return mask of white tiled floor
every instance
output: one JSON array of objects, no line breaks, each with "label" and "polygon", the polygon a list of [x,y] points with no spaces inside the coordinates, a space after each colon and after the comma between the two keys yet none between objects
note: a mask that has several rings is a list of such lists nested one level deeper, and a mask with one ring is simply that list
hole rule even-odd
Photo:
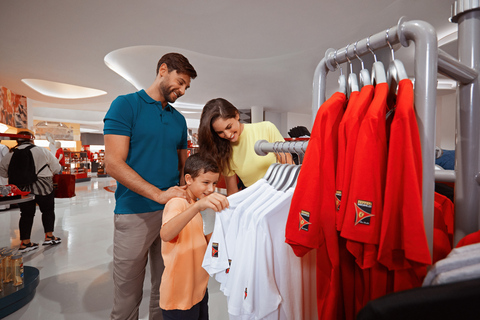
[{"label": "white tiled floor", "polygon": [[[76,183],[76,197],[65,199],[56,199],[56,222],[54,234],[62,239],[62,244],[55,246],[41,247],[24,255],[24,265],[38,268],[40,272],[40,283],[34,298],[28,305],[3,319],[8,320],[23,319],[27,320],[88,319],[108,319],[113,301],[112,266],[114,194],[103,188],[115,184],[114,179],[92,177],[92,181]],[[18,227],[19,209],[11,209],[0,213],[0,247],[7,246],[18,247],[20,243]],[[217,283],[211,279],[209,286],[209,304],[210,318],[218,320],[228,319],[226,299],[220,291]],[[32,241],[41,243],[44,236],[40,213],[38,209],[32,232]],[[148,319],[148,299],[144,298],[140,307],[140,319]],[[144,297],[149,297],[150,279],[148,266],[144,290]]]}]

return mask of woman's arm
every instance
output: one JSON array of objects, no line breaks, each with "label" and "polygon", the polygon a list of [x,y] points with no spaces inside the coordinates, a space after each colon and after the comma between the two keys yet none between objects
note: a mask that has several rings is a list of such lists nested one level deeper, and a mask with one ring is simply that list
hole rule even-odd
[{"label": "woman's arm", "polygon": [[239,191],[238,189],[237,180],[237,176],[235,175],[231,176],[225,176],[225,180],[227,192],[227,196],[229,196]]}]

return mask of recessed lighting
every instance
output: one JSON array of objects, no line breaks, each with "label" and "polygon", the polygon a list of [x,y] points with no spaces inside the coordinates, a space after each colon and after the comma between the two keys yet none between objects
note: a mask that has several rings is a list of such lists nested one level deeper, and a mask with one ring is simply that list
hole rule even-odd
[{"label": "recessed lighting", "polygon": [[22,79],[21,81],[36,91],[43,95],[56,98],[69,99],[76,99],[89,98],[98,96],[106,94],[107,92],[101,90],[79,86],[56,82],[44,80],[36,79]]}]

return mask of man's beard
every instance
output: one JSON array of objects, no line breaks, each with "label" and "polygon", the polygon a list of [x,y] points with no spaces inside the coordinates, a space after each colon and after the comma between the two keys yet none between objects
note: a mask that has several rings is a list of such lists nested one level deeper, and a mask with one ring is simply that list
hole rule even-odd
[{"label": "man's beard", "polygon": [[175,96],[176,97],[172,99],[172,94],[174,91],[167,87],[161,84],[160,89],[165,100],[169,103],[173,103],[176,101],[177,97]]}]

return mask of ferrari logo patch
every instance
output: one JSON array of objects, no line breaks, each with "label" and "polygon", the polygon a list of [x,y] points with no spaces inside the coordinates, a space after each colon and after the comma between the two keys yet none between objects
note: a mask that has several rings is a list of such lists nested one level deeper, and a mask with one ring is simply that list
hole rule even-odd
[{"label": "ferrari logo patch", "polygon": [[309,231],[309,225],[311,224],[309,221],[310,217],[310,213],[306,211],[302,210],[301,211],[299,215],[299,230]]},{"label": "ferrari logo patch", "polygon": [[212,257],[217,258],[218,258],[218,243],[212,243]]},{"label": "ferrari logo patch", "polygon": [[226,274],[228,274],[230,269],[231,263],[231,261],[233,260],[229,259],[228,258],[229,268],[228,267],[225,271]]},{"label": "ferrari logo patch", "polygon": [[338,190],[337,190],[335,194],[335,201],[336,207],[336,211],[339,211],[340,209],[342,195],[342,191]]},{"label": "ferrari logo patch", "polygon": [[362,224],[366,225],[370,225],[370,221],[372,216],[373,218],[372,209],[373,203],[368,201],[358,200],[355,204],[356,215],[355,218],[355,225]]}]

